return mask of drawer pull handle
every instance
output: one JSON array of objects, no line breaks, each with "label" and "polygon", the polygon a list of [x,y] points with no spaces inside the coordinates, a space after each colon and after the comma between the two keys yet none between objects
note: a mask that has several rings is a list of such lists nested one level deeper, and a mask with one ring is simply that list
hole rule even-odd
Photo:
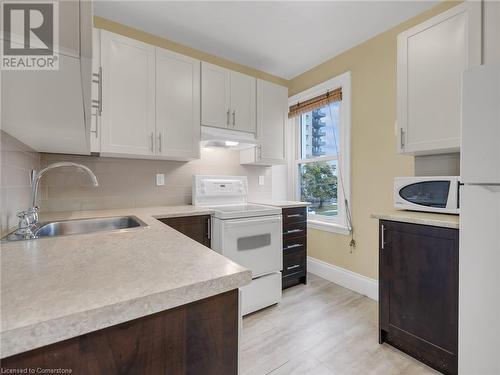
[{"label": "drawer pull handle", "polygon": [[291,270],[297,268],[298,268],[302,265],[299,264],[294,265],[286,268],[288,269],[286,270]]},{"label": "drawer pull handle", "polygon": [[292,229],[294,230],[289,230],[286,232],[285,233],[285,234],[289,234],[294,233],[301,232],[304,230],[300,229]]},{"label": "drawer pull handle", "polygon": [[288,217],[286,218],[290,218],[299,217],[303,216],[303,214],[290,214],[286,216]]},{"label": "drawer pull handle", "polygon": [[285,248],[287,249],[290,249],[300,247],[304,245],[300,243],[301,244],[295,244],[289,245]]},{"label": "drawer pull handle", "polygon": [[385,230],[386,230],[384,225],[381,225],[380,230],[380,250],[384,250],[385,248],[385,243],[386,245],[385,238]]}]

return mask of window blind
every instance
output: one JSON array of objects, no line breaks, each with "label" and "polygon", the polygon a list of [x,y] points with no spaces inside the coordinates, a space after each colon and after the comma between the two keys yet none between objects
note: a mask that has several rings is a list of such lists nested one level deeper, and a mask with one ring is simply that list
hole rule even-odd
[{"label": "window blind", "polygon": [[319,108],[329,104],[333,102],[337,102],[342,100],[342,88],[338,88],[331,91],[327,91],[326,93],[307,100],[302,102],[298,102],[295,104],[289,107],[288,117],[291,118],[298,116],[302,114]]}]

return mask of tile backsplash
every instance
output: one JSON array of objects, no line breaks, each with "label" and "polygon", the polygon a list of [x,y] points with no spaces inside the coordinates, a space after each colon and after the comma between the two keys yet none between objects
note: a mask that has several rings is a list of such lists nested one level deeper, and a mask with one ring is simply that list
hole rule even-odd
[{"label": "tile backsplash", "polygon": [[[60,211],[123,208],[166,205],[191,204],[192,174],[248,175],[249,187],[249,199],[270,199],[272,195],[272,183],[271,168],[256,166],[243,166],[239,164],[239,152],[225,149],[210,148],[201,150],[201,159],[187,162],[110,158],[87,156],[52,154],[41,154],[42,167],[58,161],[70,161],[83,164],[90,168],[98,177],[99,187],[94,187],[88,175],[74,168],[61,168],[50,171],[41,181],[40,201],[40,211]],[[165,186],[156,186],[155,178],[157,173],[165,174]],[[258,183],[259,174],[265,176],[265,182],[262,187]]]},{"label": "tile backsplash", "polygon": [[1,170],[0,177],[1,213],[0,220],[1,234],[17,226],[17,213],[28,208],[30,204],[31,195],[30,170],[40,168],[40,154],[34,151],[16,139],[4,132],[0,130],[0,146]]}]

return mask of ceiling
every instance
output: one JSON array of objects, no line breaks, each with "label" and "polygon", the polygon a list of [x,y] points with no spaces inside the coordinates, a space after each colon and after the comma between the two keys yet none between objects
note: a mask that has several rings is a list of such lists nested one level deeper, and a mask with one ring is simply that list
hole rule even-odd
[{"label": "ceiling", "polygon": [[258,2],[244,1],[199,1],[110,1],[96,0],[94,4],[94,13],[99,16],[116,21],[191,47],[283,78],[290,79],[360,43],[436,5],[437,1],[265,1]]}]

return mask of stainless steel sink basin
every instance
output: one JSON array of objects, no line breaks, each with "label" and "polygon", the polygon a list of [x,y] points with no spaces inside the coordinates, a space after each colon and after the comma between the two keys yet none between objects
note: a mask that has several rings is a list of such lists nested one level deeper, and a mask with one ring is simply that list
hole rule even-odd
[{"label": "stainless steel sink basin", "polygon": [[14,233],[8,235],[2,240],[10,241],[34,239],[39,238],[61,236],[109,231],[125,230],[148,226],[146,224],[135,216],[121,216],[117,217],[92,218],[58,221],[43,223],[34,231],[34,236],[30,238],[24,238]]}]

